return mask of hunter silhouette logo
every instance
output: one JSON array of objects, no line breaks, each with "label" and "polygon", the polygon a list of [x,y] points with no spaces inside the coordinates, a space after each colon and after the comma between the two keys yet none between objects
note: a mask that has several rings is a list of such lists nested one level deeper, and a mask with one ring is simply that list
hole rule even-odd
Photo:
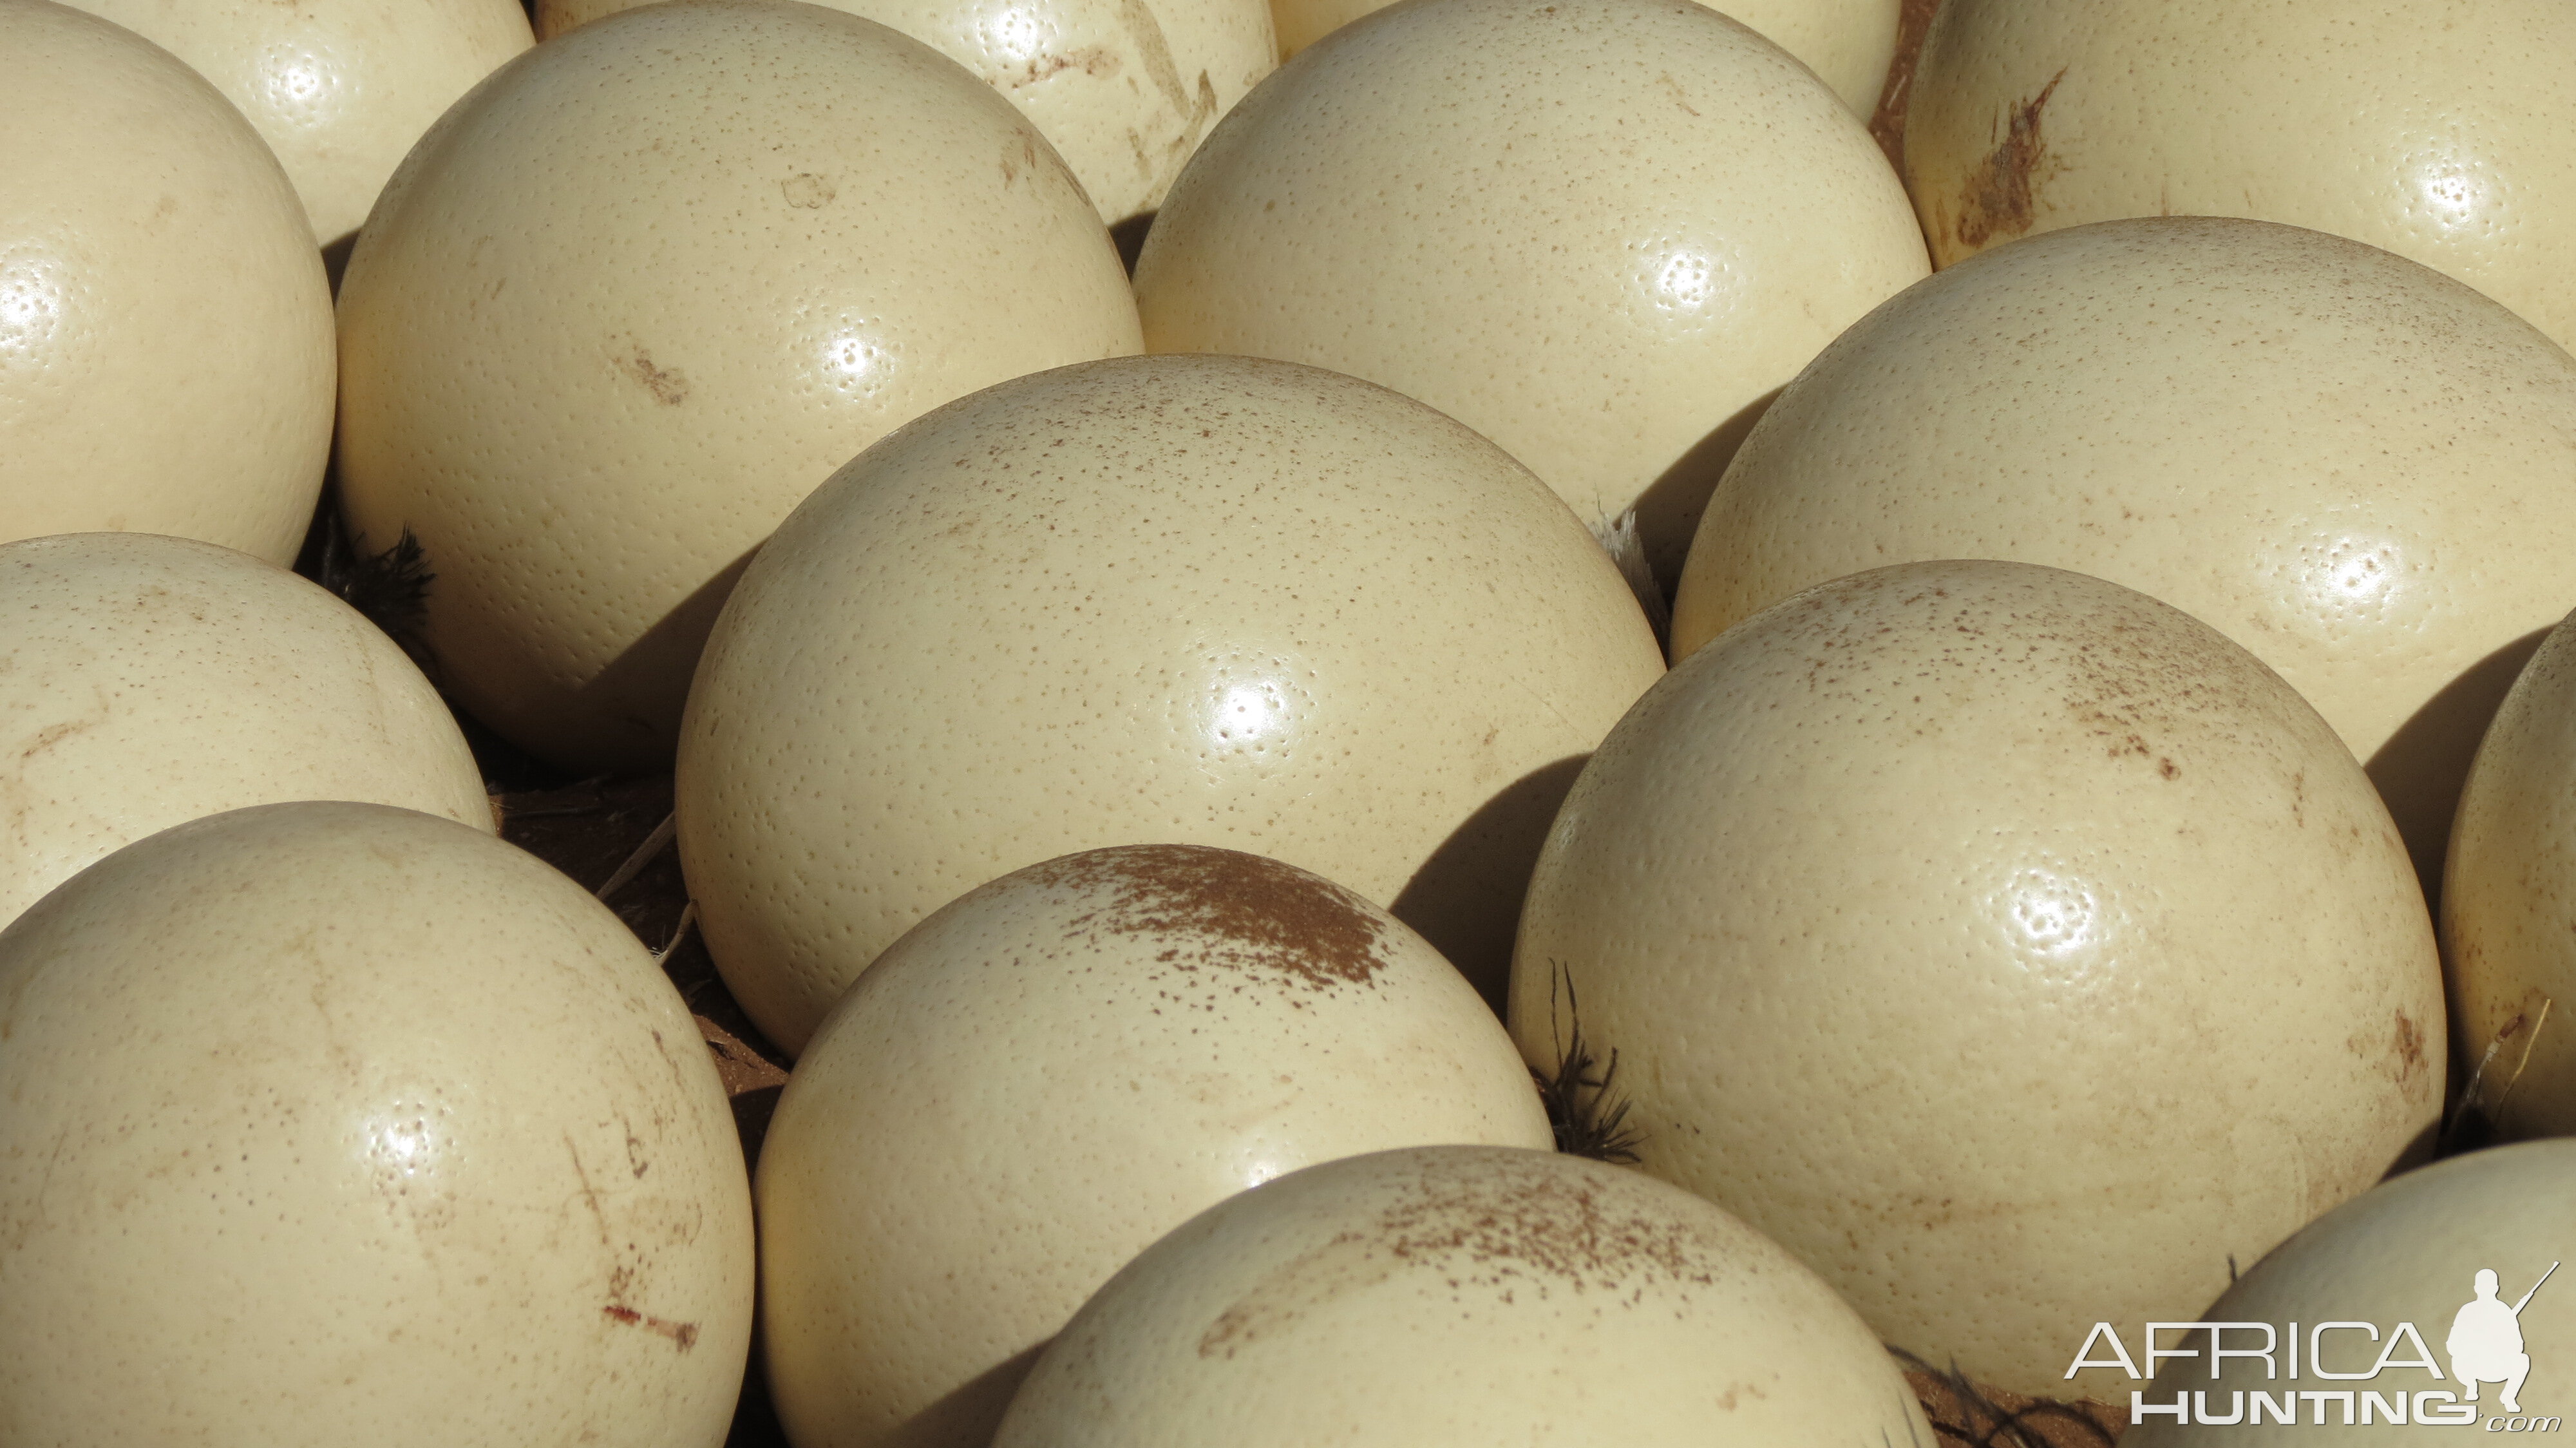
[{"label": "hunter silhouette logo", "polygon": [[[2085,1369],[2117,1368],[2133,1381],[2173,1382],[2177,1390],[2168,1402],[2134,1388],[2130,1394],[2130,1424],[2161,1418],[2178,1425],[2292,1424],[2333,1425],[2405,1424],[2467,1426],[2483,1422],[2487,1432],[2559,1432],[2561,1417],[2524,1415],[2520,1399],[2533,1365],[2522,1331],[2522,1313],[2561,1264],[2553,1262],[2517,1300],[2504,1299],[2500,1274],[2490,1267],[2475,1270],[2472,1296],[2452,1317],[2440,1359],[2415,1322],[2382,1323],[2357,1320],[2276,1323],[2249,1321],[2148,1322],[2136,1357],[2110,1322],[2096,1323],[2064,1375],[2070,1380]],[[2492,1383],[2498,1415],[2488,1416],[2480,1392]],[[2205,1363],[2205,1375],[2177,1368],[2182,1359]]]},{"label": "hunter silhouette logo", "polygon": [[2478,1402],[2481,1383],[2502,1383],[2498,1404],[2508,1413],[2519,1414],[2518,1396],[2531,1368],[2524,1346],[2518,1317],[2558,1265],[2555,1261],[2529,1291],[2509,1307],[2498,1298],[2499,1275],[2491,1269],[2480,1269],[2474,1278],[2475,1298],[2458,1310],[2445,1345],[2456,1377],[2463,1385],[2465,1402]]}]

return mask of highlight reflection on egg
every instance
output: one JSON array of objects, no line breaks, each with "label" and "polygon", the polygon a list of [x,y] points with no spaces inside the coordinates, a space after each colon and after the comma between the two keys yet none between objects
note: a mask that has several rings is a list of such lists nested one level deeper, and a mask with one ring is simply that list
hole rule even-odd
[{"label": "highlight reflection on egg", "polygon": [[2264,222],[2178,215],[2051,231],[1956,264],[1894,299],[1823,351],[1755,425],[1711,502],[1677,595],[1672,641],[1678,657],[1799,587],[1909,558],[2012,558],[2095,574],[2176,604],[2254,652],[2319,709],[2380,786],[2428,889],[2436,887],[2459,786],[2489,715],[2536,636],[2566,611],[2564,559],[2576,553],[2576,490],[2564,462],[2576,449],[2576,359],[2495,301],[2429,268],[2355,241]]},{"label": "highlight reflection on egg", "polygon": [[618,917],[548,865],[467,826],[391,806],[305,801],[236,810],[153,834],[75,875],[0,933],[0,1214],[15,1225],[0,1266],[0,1396],[14,1434],[42,1443],[201,1443],[234,1448],[435,1448],[524,1441],[530,1422],[573,1423],[632,1448],[715,1448],[730,1424],[748,1351],[754,1296],[751,1204],[739,1141],[720,1081],[681,996]]},{"label": "highlight reflection on egg", "polygon": [[2282,4],[2251,7],[2225,0],[2103,6],[2048,0],[1998,0],[1948,11],[1930,33],[1910,83],[1903,150],[1907,184],[1941,267],[2035,234],[2126,217],[2219,215],[2294,224],[2384,248],[2480,289],[2565,347],[2576,348],[2576,274],[2566,242],[2576,219],[2576,105],[2576,9],[2558,0],[2494,0],[2443,12],[2437,25],[2404,8]]},{"label": "highlight reflection on egg", "polygon": [[2017,1393],[2066,1395],[2067,1321],[2185,1321],[2225,1284],[2228,1252],[2249,1263],[2327,1204],[2373,1183],[2432,1126],[2443,1100],[2442,979],[2423,903],[2385,806],[2325,720],[2248,651],[2170,605],[2097,578],[2022,562],[1922,561],[1853,573],[1803,590],[1745,619],[1678,663],[1605,739],[1565,804],[1534,873],[1514,965],[1512,1029],[1538,1068],[1571,1023],[1557,997],[1579,994],[1585,1038],[1617,1049],[1637,1118],[1658,1124],[1641,1145],[1642,1169],[1708,1197],[1774,1235],[1835,1285],[1889,1342]]},{"label": "highlight reflection on egg", "polygon": [[294,190],[260,135],[206,78],[132,30],[63,5],[13,4],[0,11],[0,54],[8,57],[9,80],[0,86],[0,134],[8,135],[12,158],[0,172],[0,541],[95,530],[136,531],[205,540],[280,564],[291,561],[310,524],[330,446],[334,392],[333,319],[325,272]]},{"label": "highlight reflection on egg", "polygon": [[1074,850],[1143,841],[1224,845],[1312,868],[1397,914],[1497,996],[1524,870],[1578,759],[1661,670],[1653,636],[1614,568],[1557,497],[1492,444],[1417,402],[1336,373],[1244,358],[1164,356],[1065,367],[986,389],[891,436],[844,467],[781,526],[743,576],[692,687],[678,764],[678,840],[711,951],[736,997],[771,1039],[798,1050],[842,989],[905,930],[956,895],[1016,868]]}]

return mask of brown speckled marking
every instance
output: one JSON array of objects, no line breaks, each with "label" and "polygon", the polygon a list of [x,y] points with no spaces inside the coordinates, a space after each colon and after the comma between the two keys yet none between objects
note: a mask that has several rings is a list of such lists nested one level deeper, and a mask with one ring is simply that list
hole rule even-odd
[{"label": "brown speckled marking", "polygon": [[611,1304],[602,1308],[603,1314],[621,1323],[642,1327],[670,1338],[683,1354],[693,1348],[698,1335],[698,1327],[695,1323],[676,1322],[640,1313],[623,1305]]},{"label": "brown speckled marking", "polygon": [[656,366],[643,346],[635,345],[629,355],[617,358],[618,369],[647,390],[659,404],[675,406],[685,403],[690,391],[690,386],[685,376],[675,369],[667,369]]},{"label": "brown speckled marking", "polygon": [[2011,110],[2005,132],[1993,152],[1966,178],[1962,193],[1963,210],[1955,225],[1956,238],[1965,247],[1976,249],[1998,234],[2018,236],[2029,232],[2033,221],[2033,184],[2038,168],[2048,159],[2041,127],[2041,113],[2066,73],[2063,67],[2036,95]]},{"label": "brown speckled marking", "polygon": [[1257,855],[1203,846],[1151,845],[1095,850],[1034,867],[1035,884],[1072,891],[1114,891],[1109,904],[1068,921],[1069,939],[1100,932],[1119,934],[1195,933],[1234,943],[1239,949],[1205,949],[1190,958],[1178,949],[1165,953],[1165,962],[1190,971],[1201,965],[1273,969],[1314,991],[1342,984],[1367,984],[1386,963],[1380,918],[1364,898],[1309,872]]},{"label": "brown speckled marking", "polygon": [[2425,1070],[2422,1030],[2401,1007],[2395,1011],[2395,1032],[2394,1051],[2399,1063],[2398,1079],[2401,1083]]},{"label": "brown speckled marking", "polygon": [[1110,48],[1096,46],[1082,48],[1061,54],[1045,53],[1031,58],[1022,71],[1005,77],[1003,83],[1006,88],[1014,90],[1043,82],[1068,70],[1080,70],[1086,77],[1101,78],[1115,76],[1123,67],[1122,58]]},{"label": "brown speckled marking", "polygon": [[1291,1323],[1307,1308],[1410,1272],[1436,1277],[1454,1294],[1488,1291],[1509,1305],[1523,1291],[1543,1301],[1555,1290],[1608,1293],[1615,1305],[1634,1308],[1652,1287],[1713,1286],[1726,1249],[1687,1221],[1656,1211],[1623,1188],[1554,1169],[1426,1172],[1364,1228],[1346,1231],[1274,1269],[1216,1318],[1196,1345],[1200,1358],[1226,1357]]}]

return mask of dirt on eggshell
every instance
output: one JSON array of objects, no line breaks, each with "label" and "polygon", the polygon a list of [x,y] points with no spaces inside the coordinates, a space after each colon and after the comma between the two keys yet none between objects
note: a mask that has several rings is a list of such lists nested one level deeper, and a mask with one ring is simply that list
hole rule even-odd
[{"label": "dirt on eggshell", "polygon": [[[526,758],[468,723],[506,840],[537,855],[596,892],[648,844],[673,807],[670,775],[578,781]],[[679,931],[689,904],[675,849],[654,851],[605,901],[648,947],[663,954],[662,965],[688,1004],[732,1101],[748,1162],[756,1163],[762,1138],[791,1064],[788,1056],[763,1038],[726,990],[695,930]],[[1945,1448],[2101,1448],[2119,1437],[2121,1412],[2102,1403],[2033,1401],[1952,1377],[1931,1364],[1910,1363],[1906,1374]],[[1895,61],[1870,128],[1894,164],[1899,159],[1913,63],[1939,0],[1905,0]],[[757,1339],[727,1448],[788,1448],[768,1399]]]}]

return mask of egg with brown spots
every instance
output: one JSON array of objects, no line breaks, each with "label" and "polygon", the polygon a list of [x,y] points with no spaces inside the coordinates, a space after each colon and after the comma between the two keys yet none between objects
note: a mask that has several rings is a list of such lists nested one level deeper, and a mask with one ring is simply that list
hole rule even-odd
[{"label": "egg with brown spots", "polygon": [[370,552],[415,535],[433,575],[422,632],[459,704],[522,748],[584,774],[667,765],[688,683],[706,631],[749,555],[798,501],[881,434],[944,402],[1023,372],[1140,350],[1134,306],[1115,250],[1078,184],[1028,121],[952,61],[882,25],[830,9],[762,0],[683,0],[611,16],[529,51],[448,112],[387,185],[343,279],[340,484],[352,529]]},{"label": "egg with brown spots", "polygon": [[2576,930],[2571,930],[2571,904],[2576,904],[2576,631],[2562,621],[2533,656],[2495,716],[2470,772],[2451,838],[2441,908],[2442,937],[2457,1009],[2453,1042],[2467,1070],[2470,1102],[2493,1129],[2510,1138],[2576,1134]]},{"label": "egg with brown spots", "polygon": [[1040,1357],[1004,1421],[993,1448],[1295,1448],[1318,1443],[1390,1448],[1439,1443],[1932,1445],[1935,1437],[1888,1354],[1853,1311],[1780,1246],[1709,1202],[1631,1171],[1582,1158],[1492,1147],[1436,1146],[1376,1153],[1311,1167],[1215,1205],[1164,1236],[1093,1296]]},{"label": "egg with brown spots", "polygon": [[419,669],[376,627],[328,591],[275,565],[210,544],[146,534],[73,534],[0,545],[0,791],[0,924],[100,857],[169,826],[239,807],[298,799],[358,800],[419,809],[492,832],[495,825],[477,765],[457,724]]},{"label": "egg with brown spots", "polygon": [[1158,1236],[1220,1199],[1319,1161],[1402,1146],[1472,1142],[1546,1149],[1551,1128],[1508,1036],[1467,982],[1416,934],[1358,895],[1309,872],[1259,856],[1198,846],[1146,845],[1090,851],[1031,866],[971,892],[910,930],[863,975],[801,1056],[764,1143],[758,1184],[764,1284],[763,1335],[773,1401],[798,1445],[983,1448],[1029,1361],[1091,1292]]},{"label": "egg with brown spots", "polygon": [[1313,870],[1392,910],[1498,999],[1528,864],[1580,760],[1662,669],[1651,631],[1613,566],[1559,499],[1491,443],[1419,403],[1338,373],[1243,357],[1124,358],[1021,378],[941,409],[872,448],[819,489],[762,550],[715,630],[689,702],[676,777],[677,841],[707,943],[731,991],[771,1040],[797,1051],[841,991],[894,939],[949,899],[1015,869],[1079,849],[1164,841],[1251,850]]},{"label": "egg with brown spots", "polygon": [[1298,55],[1219,124],[1175,184],[1136,262],[1135,289],[1150,351],[1250,354],[1335,369],[1415,397],[1483,433],[1549,483],[1598,534],[1627,540],[1668,591],[1707,493],[1766,401],[1843,328],[1930,270],[1898,180],[1859,118],[1790,54],[1737,21],[1690,0],[1429,0],[1380,10]]},{"label": "egg with brown spots", "polygon": [[331,444],[335,370],[330,290],[297,194],[260,136],[222,94],[173,55],[117,24],[44,0],[0,0],[0,134],[7,152],[0,164],[0,541],[79,531],[142,531],[203,539],[283,565],[294,557],[312,518]]},{"label": "egg with brown spots", "polygon": [[[1050,141],[1083,186],[1106,223],[1142,222],[1159,206],[1172,180],[1214,123],[1277,65],[1268,0],[930,0],[831,0],[834,8],[865,16],[934,47],[1010,100]],[[639,0],[540,0],[535,11],[541,36],[558,36],[597,17],[631,8]]]},{"label": "egg with brown spots", "polygon": [[2576,9],[2559,0],[2483,0],[2424,7],[2343,5],[2306,0],[2166,0],[2160,4],[2103,5],[2087,0],[1973,0],[1935,12],[1911,84],[1903,147],[1908,186],[1939,266],[2032,234],[2127,216],[2249,217],[2326,231],[2390,250],[2480,290],[2567,347],[2576,347],[2576,87]]},{"label": "egg with brown spots", "polygon": [[1812,1265],[1894,1346],[2023,1395],[2125,1394],[2126,1381],[2061,1377],[2085,1323],[2188,1320],[2245,1263],[2431,1142],[2446,1083],[2442,983],[2423,901],[2387,810],[2325,721],[2250,653],[2173,607],[2097,578],[2015,562],[1951,560],[1877,569],[1806,589],[1738,625],[1678,665],[1606,738],[1565,803],[1534,874],[1515,959],[1511,1024],[1528,1060],[1548,1064],[1577,1024],[1595,1054],[1615,1050],[1644,1169],[1733,1209]]},{"label": "egg with brown spots", "polygon": [[293,1448],[595,1442],[638,1448],[715,1448],[724,1441],[743,1377],[753,1310],[753,1224],[740,1144],[715,1067],[679,994],[624,923],[574,883],[525,853],[457,823],[380,805],[306,801],[234,811],[157,833],[83,870],[0,935],[0,1422],[10,1443]]},{"label": "egg with brown spots", "polygon": [[2381,789],[2428,888],[2436,884],[2459,785],[2494,707],[2539,636],[2569,609],[2565,561],[2576,549],[2576,360],[2496,302],[2400,256],[2322,233],[2243,219],[2142,218],[2050,233],[1946,270],[1885,304],[1820,353],[1755,427],[1710,501],[1675,598],[1676,657],[1792,591],[1857,570],[1915,559],[2005,557],[2096,574],[2181,607],[2255,653],[2320,711]]}]

